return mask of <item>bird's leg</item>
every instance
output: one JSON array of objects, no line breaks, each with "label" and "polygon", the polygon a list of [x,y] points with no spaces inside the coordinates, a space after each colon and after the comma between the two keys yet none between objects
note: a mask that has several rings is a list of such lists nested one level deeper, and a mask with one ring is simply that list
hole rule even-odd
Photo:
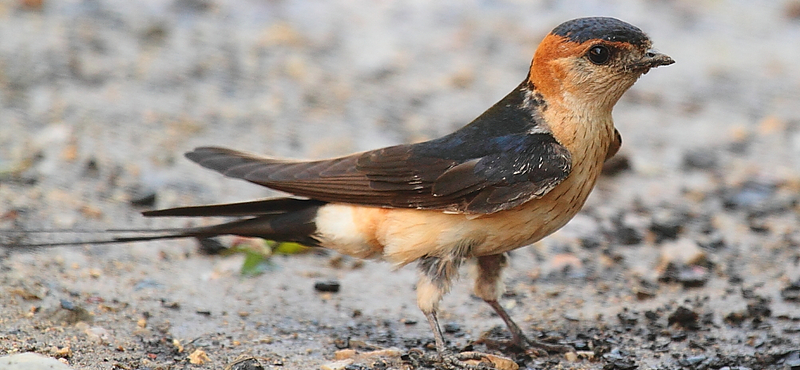
[{"label": "bird's leg", "polygon": [[444,340],[442,331],[437,319],[436,310],[428,312],[424,312],[432,331],[434,338],[437,354],[440,355],[446,352],[446,346]]},{"label": "bird's leg", "polygon": [[559,353],[565,353],[573,350],[571,346],[552,344],[534,340],[528,339],[519,327],[510,317],[503,307],[495,300],[486,300],[486,301],[504,321],[512,335],[512,343],[519,348],[532,355],[541,356],[547,355],[548,352]]},{"label": "bird's leg", "polygon": [[545,343],[528,339],[516,323],[511,318],[505,309],[499,304],[498,300],[505,289],[501,276],[503,270],[507,265],[507,257],[501,253],[496,255],[484,256],[478,258],[478,272],[474,289],[476,295],[481,298],[494,309],[497,314],[502,318],[512,335],[512,344],[525,351],[537,355],[545,355],[549,352],[567,352],[571,350],[571,347]]},{"label": "bird's leg", "polygon": [[467,360],[480,360],[484,357],[480,353],[474,352],[467,354],[455,354],[449,351],[446,347],[442,331],[437,318],[437,307],[444,294],[449,291],[452,280],[457,276],[459,267],[464,260],[464,256],[469,254],[471,250],[471,243],[462,243],[453,248],[450,255],[443,257],[426,256],[421,259],[418,266],[421,274],[417,286],[417,298],[419,307],[425,315],[430,325],[434,338],[437,352],[436,357],[430,360],[441,363],[445,368],[450,369],[480,370],[493,368],[494,367],[482,362],[476,365],[466,363]]},{"label": "bird's leg", "polygon": [[480,361],[477,365],[466,363],[467,360],[474,360],[481,361],[484,357],[483,353],[475,352],[455,354],[447,350],[435,310],[428,312],[424,312],[433,332],[437,353],[434,362],[438,362],[448,369],[481,370],[490,370],[495,368],[493,366]]}]

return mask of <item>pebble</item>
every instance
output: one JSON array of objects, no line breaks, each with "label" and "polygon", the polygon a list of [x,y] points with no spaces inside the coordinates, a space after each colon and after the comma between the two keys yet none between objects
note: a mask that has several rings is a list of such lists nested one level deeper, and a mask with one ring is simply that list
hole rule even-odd
[{"label": "pebble", "polygon": [[574,253],[560,253],[555,255],[554,255],[548,264],[549,269],[552,272],[573,275],[582,275],[583,273],[577,271],[583,270],[583,263]]},{"label": "pebble", "polygon": [[108,343],[111,337],[111,333],[103,327],[95,326],[92,327],[87,327],[84,332],[90,340],[101,342]]},{"label": "pebble", "polygon": [[701,363],[707,359],[707,357],[702,355],[696,355],[698,356],[694,356],[688,357],[680,361],[681,365],[686,366],[695,366]]},{"label": "pebble", "polygon": [[695,330],[699,328],[698,321],[699,315],[695,312],[685,307],[679,306],[673,313],[669,315],[668,319],[668,323],[671,327],[673,324],[686,329]]},{"label": "pebble", "polygon": [[725,238],[721,232],[714,231],[706,235],[703,235],[698,238],[698,243],[702,248],[714,251],[724,249],[727,245]]},{"label": "pebble", "polygon": [[570,362],[576,362],[578,359],[578,355],[574,352],[567,352],[565,355],[565,359]]},{"label": "pebble", "polygon": [[800,279],[790,284],[781,290],[780,294],[782,299],[786,301],[800,302]]},{"label": "pebble", "polygon": [[314,289],[319,292],[329,292],[334,293],[339,292],[340,288],[340,282],[332,280],[331,281],[319,282],[314,283]]},{"label": "pebble", "polygon": [[145,207],[151,207],[155,206],[157,200],[157,196],[156,192],[151,190],[145,191],[137,191],[131,194],[129,203],[134,206]]},{"label": "pebble", "polygon": [[682,229],[683,224],[687,218],[686,214],[672,210],[663,209],[656,212],[652,217],[649,229],[656,237],[656,243],[660,243],[666,240],[673,240],[677,239]]},{"label": "pebble", "polygon": [[735,209],[757,207],[761,205],[769,199],[775,192],[777,188],[775,184],[767,183],[754,180],[744,182],[739,188],[730,188],[724,191],[723,196],[723,203],[726,208],[731,209]]},{"label": "pebble", "polygon": [[[481,363],[489,362],[496,370],[519,370],[519,365],[512,360],[508,358],[494,355],[490,354],[482,354],[484,358],[480,361],[476,360],[468,360],[463,362],[468,364],[477,365]],[[466,355],[471,354],[471,352],[463,352],[462,354]]]},{"label": "pebble", "polygon": [[73,369],[69,366],[56,359],[29,352],[0,357],[0,369],[7,370],[70,370]]},{"label": "pebble", "polygon": [[703,263],[707,258],[707,253],[701,249],[693,239],[683,238],[669,243],[664,243],[661,247],[659,266],[659,271],[665,271],[670,263],[677,266],[694,265]]},{"label": "pebble", "polygon": [[784,355],[784,363],[788,369],[793,370],[800,370],[800,350],[795,350]]},{"label": "pebble", "polygon": [[[368,352],[360,353],[351,349],[345,349],[337,351],[334,356],[335,361],[324,364],[321,367],[322,370],[341,370],[354,368],[361,368],[359,364],[383,362],[384,360],[395,359],[400,359],[402,355],[401,351],[395,348],[387,348]],[[374,368],[378,368],[376,365]]]},{"label": "pebble", "polygon": [[246,357],[235,361],[235,362],[230,364],[225,367],[225,370],[265,370],[262,364],[255,358],[250,357]]},{"label": "pebble", "polygon": [[348,366],[352,364],[353,364],[354,360],[352,359],[346,359],[344,360],[340,360],[324,364],[319,368],[322,370],[343,370]]},{"label": "pebble", "polygon": [[443,329],[445,333],[452,334],[460,332],[462,329],[460,325],[456,323],[450,322],[451,323],[446,323],[443,325]]},{"label": "pebble", "polygon": [[633,245],[641,243],[644,238],[644,229],[646,224],[642,225],[643,223],[641,219],[631,214],[621,214],[613,221],[614,227],[614,238],[617,243],[624,245]]},{"label": "pebble", "polygon": [[343,349],[335,352],[334,357],[335,360],[343,360],[355,357],[357,353],[354,349]]},{"label": "pebble", "polygon": [[634,359],[628,356],[617,348],[613,348],[610,352],[603,355],[602,358],[608,363],[602,368],[607,369],[632,370],[638,368],[636,364]]},{"label": "pebble", "polygon": [[201,350],[197,349],[199,350],[196,350],[188,356],[189,362],[194,365],[201,365],[210,362],[211,360],[205,351]]},{"label": "pebble", "polygon": [[701,249],[695,241],[686,238],[673,242],[664,244],[663,243],[658,268],[660,272],[659,281],[666,282],[677,282],[687,288],[701,287],[705,285],[711,277],[711,271],[706,265],[707,257],[707,253]]},{"label": "pebble", "polygon": [[711,170],[716,169],[719,165],[719,155],[712,149],[703,148],[701,149],[695,149],[685,152],[683,158],[683,170]]}]

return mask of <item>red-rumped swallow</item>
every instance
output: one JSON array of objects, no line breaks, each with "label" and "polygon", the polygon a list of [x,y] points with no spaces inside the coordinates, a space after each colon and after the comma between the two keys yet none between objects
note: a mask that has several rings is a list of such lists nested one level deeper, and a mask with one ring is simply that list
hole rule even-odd
[{"label": "red-rumped swallow", "polygon": [[385,260],[398,267],[416,262],[418,269],[417,302],[432,328],[438,356],[451,366],[466,366],[458,355],[448,354],[437,318],[437,307],[465,259],[477,259],[478,272],[474,288],[475,294],[489,304],[507,324],[517,347],[556,350],[560,347],[528,340],[497,300],[505,290],[500,275],[506,264],[505,253],[538,241],[562,227],[581,209],[601,172],[603,163],[620,149],[621,138],[612,121],[612,108],[624,93],[649,69],[674,63],[670,57],[653,50],[648,36],[639,28],[614,18],[595,17],[570,20],[556,27],[542,41],[534,55],[527,77],[508,95],[464,127],[444,137],[420,143],[393,146],[332,159],[308,161],[276,159],[218,147],[202,147],[185,154],[190,160],[220,173],[288,193],[294,196],[238,203],[174,208],[143,212],[144,216],[240,216],[239,220],[212,226],[189,228],[172,234],[118,239],[128,241],[189,237],[207,237],[226,234],[294,242],[331,249],[350,256]]}]

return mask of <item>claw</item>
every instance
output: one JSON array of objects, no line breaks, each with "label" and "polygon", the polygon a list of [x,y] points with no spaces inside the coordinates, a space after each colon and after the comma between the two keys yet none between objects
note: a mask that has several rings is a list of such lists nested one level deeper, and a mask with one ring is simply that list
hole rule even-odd
[{"label": "claw", "polygon": [[[574,350],[573,348],[567,345],[563,345],[553,344],[523,338],[527,345],[523,344],[520,347],[524,350],[526,354],[534,354],[538,356],[546,356],[550,353],[566,353]],[[540,353],[541,355],[536,354]]]},{"label": "claw", "polygon": [[471,352],[453,353],[449,352],[424,355],[424,360],[429,363],[434,364],[438,364],[448,370],[516,370],[520,368],[515,362],[507,358],[485,353],[469,351]]}]

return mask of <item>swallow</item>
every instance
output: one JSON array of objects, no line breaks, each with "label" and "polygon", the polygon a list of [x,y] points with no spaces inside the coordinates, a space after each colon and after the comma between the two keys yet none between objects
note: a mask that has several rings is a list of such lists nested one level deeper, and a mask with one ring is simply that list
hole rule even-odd
[{"label": "swallow", "polygon": [[582,207],[600,175],[603,163],[616,154],[621,145],[621,136],[614,126],[611,108],[639,78],[653,68],[674,63],[672,58],[653,49],[651,41],[641,29],[615,18],[601,17],[572,19],[555,27],[538,46],[525,79],[511,92],[463,128],[441,138],[413,144],[397,145],[331,159],[302,161],[266,157],[218,147],[201,147],[185,154],[188,159],[228,177],[240,179],[290,194],[290,196],[237,203],[182,207],[142,212],[146,217],[197,217],[214,216],[239,217],[233,221],[210,226],[188,228],[162,235],[141,236],[115,239],[122,242],[190,237],[203,238],[226,234],[291,242],[328,249],[359,258],[384,260],[398,267],[415,263],[419,272],[416,301],[431,327],[439,360],[451,367],[469,367],[462,358],[448,351],[437,317],[438,305],[458,275],[459,267],[468,259],[478,260],[474,293],[490,305],[505,322],[512,335],[512,343],[519,348],[563,349],[558,346],[531,341],[497,301],[504,290],[501,274],[507,263],[506,252],[534,243],[564,226]]}]

